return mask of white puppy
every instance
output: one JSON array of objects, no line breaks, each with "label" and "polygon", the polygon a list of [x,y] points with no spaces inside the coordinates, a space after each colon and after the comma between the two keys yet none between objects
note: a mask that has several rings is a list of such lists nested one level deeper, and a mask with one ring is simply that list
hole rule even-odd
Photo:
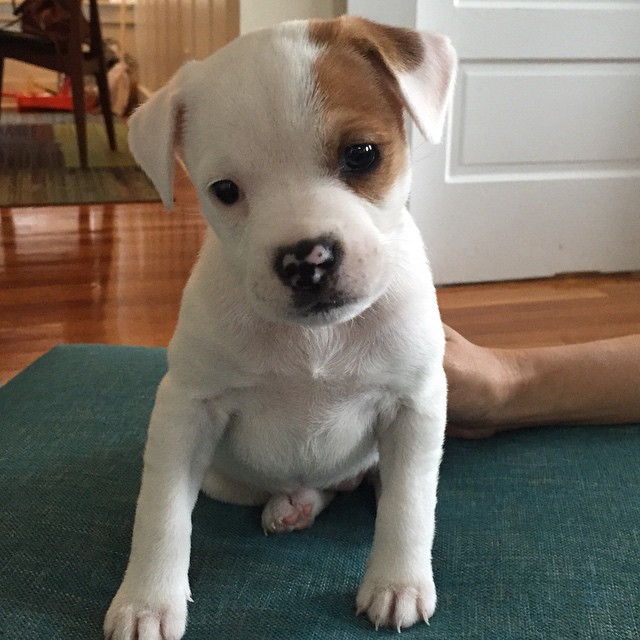
[{"label": "white puppy", "polygon": [[159,388],[151,419],[128,569],[105,619],[105,635],[117,639],[177,639],[184,635],[187,613],[191,515],[200,488],[217,500],[248,505],[264,504],[262,523],[266,532],[284,532],[309,526],[338,490],[355,487],[365,473],[379,469],[379,499],[373,546],[356,604],[376,624],[403,628],[433,615],[436,599],[431,563],[437,479],[445,424],[446,384],[443,368],[444,339],[431,274],[418,231],[405,206],[410,188],[410,165],[404,115],[407,111],[430,141],[439,141],[454,76],[455,56],[447,38],[345,17],[336,20],[287,23],[241,37],[204,61],[188,63],[131,118],[131,151],[156,185],[167,208],[171,208],[174,149],[180,149],[211,229],[184,294],[178,325],[168,353],[169,369]]}]

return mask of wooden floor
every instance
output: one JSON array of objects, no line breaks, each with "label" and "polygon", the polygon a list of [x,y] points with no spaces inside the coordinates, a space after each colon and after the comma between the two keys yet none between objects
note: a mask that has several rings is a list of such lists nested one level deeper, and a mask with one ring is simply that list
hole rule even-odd
[{"label": "wooden floor", "polygon": [[[197,254],[205,227],[198,213],[194,196],[184,181],[177,188],[175,212],[167,215],[159,203],[11,209],[1,209],[0,282],[0,383],[6,381],[39,356],[59,343],[97,343],[157,346],[166,346],[175,325],[181,292]],[[508,347],[559,344],[640,332],[640,276],[632,275],[566,277],[549,280],[441,288],[439,295],[444,320],[467,337],[485,345]]]}]

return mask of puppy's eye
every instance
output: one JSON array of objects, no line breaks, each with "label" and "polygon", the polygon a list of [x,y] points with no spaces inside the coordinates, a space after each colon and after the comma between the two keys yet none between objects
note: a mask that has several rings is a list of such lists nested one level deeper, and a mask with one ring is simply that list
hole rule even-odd
[{"label": "puppy's eye", "polygon": [[210,193],[212,194],[225,205],[231,205],[238,201],[240,196],[240,191],[238,186],[232,180],[220,180],[210,184],[209,189]]},{"label": "puppy's eye", "polygon": [[372,171],[378,165],[380,158],[380,153],[377,145],[370,143],[362,143],[347,146],[342,150],[339,160],[339,168],[342,173],[348,175],[360,175]]}]

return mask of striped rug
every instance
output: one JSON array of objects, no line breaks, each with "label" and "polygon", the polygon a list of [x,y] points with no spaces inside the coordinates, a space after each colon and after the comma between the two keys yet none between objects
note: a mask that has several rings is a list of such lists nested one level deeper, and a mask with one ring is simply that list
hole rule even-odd
[{"label": "striped rug", "polygon": [[101,116],[89,116],[87,123],[89,169],[83,170],[80,166],[72,113],[25,113],[3,112],[0,117],[0,206],[7,207],[95,203],[159,201],[159,196],[128,150],[126,123],[116,121],[117,152],[109,149],[105,128]]}]

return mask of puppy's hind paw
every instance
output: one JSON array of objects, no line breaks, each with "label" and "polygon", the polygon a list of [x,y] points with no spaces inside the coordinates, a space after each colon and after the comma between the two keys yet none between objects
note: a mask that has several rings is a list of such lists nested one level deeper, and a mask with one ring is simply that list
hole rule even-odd
[{"label": "puppy's hind paw", "polygon": [[334,497],[334,492],[311,489],[301,489],[289,494],[281,493],[272,495],[264,508],[262,514],[262,527],[266,535],[273,533],[284,533],[304,529],[312,525],[317,515],[330,501]]},{"label": "puppy's hind paw", "polygon": [[313,502],[305,502],[293,499],[293,497],[286,494],[277,494],[270,499],[265,506],[262,513],[262,528],[266,535],[273,533],[284,533],[309,527],[313,523],[314,517],[312,513],[313,509]]},{"label": "puppy's hind paw", "polygon": [[365,581],[361,586],[358,592],[356,602],[358,615],[364,612],[377,629],[381,627],[390,627],[399,630],[409,627],[421,620],[428,624],[429,619],[435,611],[436,599],[435,588],[432,581],[418,586],[410,585],[392,585],[372,584]]}]

